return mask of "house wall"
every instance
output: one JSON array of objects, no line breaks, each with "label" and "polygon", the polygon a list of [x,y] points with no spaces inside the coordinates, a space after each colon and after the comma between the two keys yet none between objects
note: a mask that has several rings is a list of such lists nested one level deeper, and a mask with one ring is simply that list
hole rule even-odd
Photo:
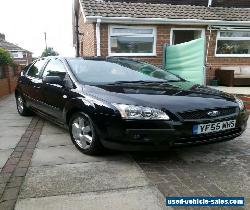
[{"label": "house wall", "polygon": [[[250,66],[250,57],[216,57],[215,55],[216,41],[217,31],[212,31],[211,36],[210,42],[210,46],[208,50],[207,73],[207,79],[208,83],[211,79],[213,79],[215,74],[215,70],[221,67],[222,66]],[[209,31],[206,31],[206,35],[208,41],[209,38]]]},{"label": "house wall", "polygon": [[[170,32],[171,28],[170,26],[162,25],[156,25],[158,26],[152,25],[146,25],[149,26],[155,26],[157,29],[157,37],[156,50],[157,56],[141,56],[139,57],[137,56],[134,58],[144,60],[153,64],[160,66],[162,66],[163,50],[163,45],[166,43],[170,43]],[[101,45],[101,56],[108,56],[108,24],[101,24],[100,31],[101,35],[100,39]]]},{"label": "house wall", "polygon": [[24,67],[32,62],[32,53],[28,52],[23,52],[23,58],[19,58],[18,60],[18,58],[14,58],[15,63],[23,67]]},{"label": "house wall", "polygon": [[[212,31],[210,41],[208,52],[207,71],[206,70],[207,80],[208,84],[215,76],[215,70],[223,66],[250,66],[250,57],[216,57],[215,55],[216,43],[217,31]],[[206,39],[208,42],[209,38],[209,31],[206,31]]]},{"label": "house wall", "polygon": [[[206,74],[207,84],[210,84],[210,82],[215,76],[215,70],[222,66],[236,66],[241,65],[243,66],[250,65],[250,58],[244,57],[216,57],[215,55],[216,41],[217,31],[212,31],[210,38],[207,63],[206,68]],[[170,44],[170,38],[171,28],[197,28],[206,29],[206,27],[189,26],[169,25],[154,25],[157,29],[157,39],[156,50],[157,56],[146,56],[134,57],[134,58],[143,60],[149,62],[158,66],[162,66],[163,50],[163,46],[165,43]],[[82,54],[80,55],[87,56],[96,56],[95,24],[82,24],[81,28],[84,33],[83,45]],[[100,29],[100,40],[101,56],[108,56],[108,24],[101,24]],[[210,32],[206,30],[206,46],[208,46]],[[146,26],[152,26],[151,24]]]},{"label": "house wall", "polygon": [[88,24],[84,23],[84,18],[82,17],[82,13],[79,14],[81,14],[79,20],[79,33],[82,35],[79,35],[80,49],[80,56],[95,56],[96,52],[96,46],[95,41],[96,43],[96,38],[95,34],[96,32],[95,28],[95,24]]}]

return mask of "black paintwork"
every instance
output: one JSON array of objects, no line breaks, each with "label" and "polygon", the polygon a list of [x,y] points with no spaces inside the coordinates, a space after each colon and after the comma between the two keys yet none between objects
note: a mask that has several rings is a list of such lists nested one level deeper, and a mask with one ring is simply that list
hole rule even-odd
[{"label": "black paintwork", "polygon": [[[138,150],[142,149],[146,150],[163,149],[174,143],[196,143],[233,139],[238,136],[245,130],[248,117],[246,111],[240,111],[238,106],[233,96],[219,91],[185,81],[175,82],[169,82],[163,85],[133,84],[83,84],[79,83],[71,70],[67,62],[67,58],[56,58],[50,57],[45,63],[44,67],[50,59],[57,59],[62,62],[66,72],[66,76],[62,83],[56,84],[52,84],[42,80],[43,69],[37,78],[28,77],[25,70],[22,72],[17,84],[16,95],[21,93],[26,102],[26,106],[47,119],[65,127],[68,127],[69,120],[72,114],[78,111],[83,111],[91,117],[101,138],[102,144],[106,147],[124,150]],[[166,112],[172,119],[168,121],[156,120],[122,120],[119,111],[110,103],[117,103],[138,105],[157,108]],[[211,135],[200,135],[191,142],[188,140],[193,138],[192,131],[192,125],[227,120],[237,119],[237,128],[235,131],[222,133],[222,132]],[[235,113],[228,116],[186,121],[181,118],[179,113],[183,112],[201,110],[213,110],[230,107],[235,107]],[[52,83],[57,78],[51,78]]]}]

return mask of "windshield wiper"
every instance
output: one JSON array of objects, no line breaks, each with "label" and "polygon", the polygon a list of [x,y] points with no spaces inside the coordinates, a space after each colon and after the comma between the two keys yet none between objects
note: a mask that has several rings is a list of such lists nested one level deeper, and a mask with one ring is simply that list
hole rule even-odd
[{"label": "windshield wiper", "polygon": [[166,82],[178,82],[185,81],[180,79],[178,80],[166,80]]},{"label": "windshield wiper", "polygon": [[150,84],[154,82],[155,81],[146,81],[142,80],[139,80],[135,81],[118,81],[110,83],[106,83],[109,85],[124,84],[144,84],[142,85],[146,84],[149,84],[150,82]]},{"label": "windshield wiper", "polygon": [[168,82],[179,82],[182,80],[174,80],[158,81],[152,81],[142,80],[139,80],[135,81],[118,81],[111,83],[107,83],[107,85],[116,85],[129,84],[133,84],[144,85],[151,86],[158,85],[163,86],[168,84]]}]

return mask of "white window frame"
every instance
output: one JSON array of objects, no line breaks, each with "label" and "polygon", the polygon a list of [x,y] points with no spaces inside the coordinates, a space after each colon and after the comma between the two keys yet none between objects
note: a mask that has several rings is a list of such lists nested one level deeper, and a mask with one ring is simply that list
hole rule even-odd
[{"label": "white window frame", "polygon": [[170,45],[173,45],[173,34],[175,30],[182,31],[201,31],[201,38],[205,38],[205,29],[203,28],[171,28],[170,35]]},{"label": "white window frame", "polygon": [[[240,41],[242,40],[247,41],[249,40],[250,42],[250,36],[249,38],[245,37],[222,37],[220,36],[220,32],[226,32],[227,30],[219,30],[218,32],[217,30],[216,42],[215,53],[215,57],[250,57],[250,54],[217,54],[218,41],[221,40],[225,40]],[[245,31],[243,30],[228,30],[230,31]]]},{"label": "white window frame", "polygon": [[[108,35],[108,55],[111,56],[127,56],[125,57],[134,56],[132,57],[139,56],[157,56],[156,51],[157,35],[157,31],[156,27],[142,26],[136,26],[118,25],[111,25],[109,26]],[[145,34],[145,37],[152,37],[154,38],[153,47],[153,52],[151,53],[112,53],[111,50],[111,36],[116,35],[116,36],[123,35],[125,34],[120,34],[118,33],[112,34],[112,29],[114,28],[124,28],[141,29],[153,29],[153,33],[154,34],[150,35]],[[142,35],[138,36],[141,37],[141,36]]]}]

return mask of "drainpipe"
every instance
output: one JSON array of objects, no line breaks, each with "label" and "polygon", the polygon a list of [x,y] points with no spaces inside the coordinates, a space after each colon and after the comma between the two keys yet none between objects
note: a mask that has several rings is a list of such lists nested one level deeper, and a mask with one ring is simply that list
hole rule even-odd
[{"label": "drainpipe", "polygon": [[97,56],[101,56],[100,45],[100,27],[101,19],[98,18],[96,24],[96,54]]},{"label": "drainpipe", "polygon": [[210,69],[209,69],[211,72],[211,65],[209,64],[208,64],[208,55],[210,46],[211,37],[212,29],[211,25],[207,28],[209,31],[209,35],[207,43],[206,56],[205,65],[205,72],[204,70],[205,78],[204,76],[205,80],[205,86],[206,84],[206,73],[205,73],[207,69],[206,68],[206,67],[210,66]]},{"label": "drainpipe", "polygon": [[78,15],[79,14],[75,13],[75,23],[76,21],[75,29],[76,43],[76,57],[79,57],[80,55],[80,51],[79,53],[80,49],[79,34],[79,20]]},{"label": "drainpipe", "polygon": [[208,0],[208,7],[211,7],[212,5],[212,0]]}]

